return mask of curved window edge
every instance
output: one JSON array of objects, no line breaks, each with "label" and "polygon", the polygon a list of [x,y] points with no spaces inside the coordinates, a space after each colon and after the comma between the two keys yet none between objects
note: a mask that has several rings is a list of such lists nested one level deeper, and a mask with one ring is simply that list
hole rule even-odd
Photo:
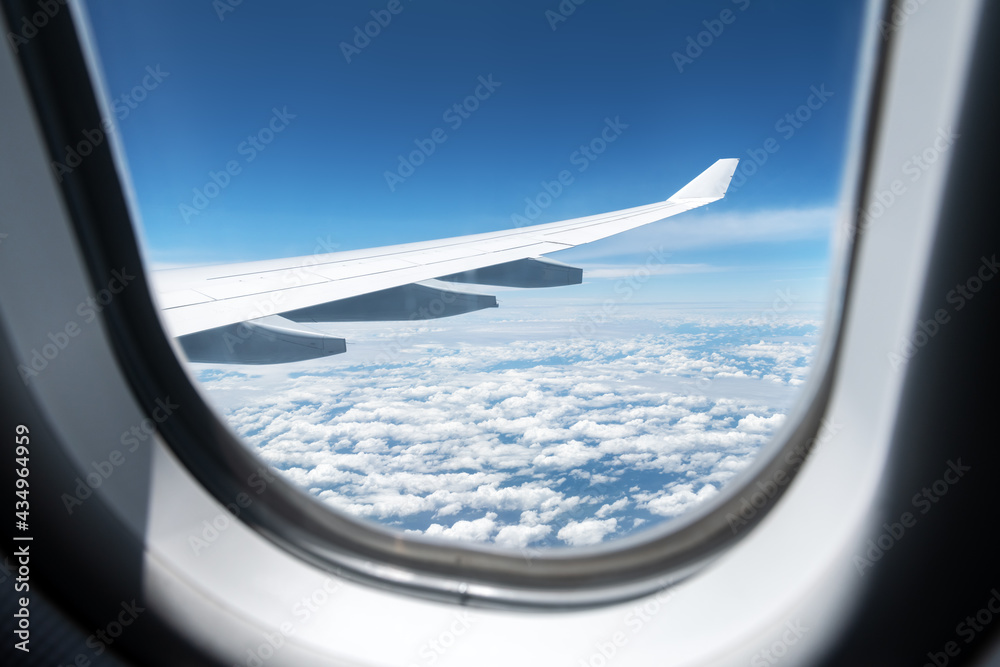
[{"label": "curved window edge", "polygon": [[[809,379],[787,422],[741,474],[710,501],[657,528],[609,544],[525,556],[519,552],[408,536],[338,514],[285,480],[274,477],[256,503],[242,510],[239,519],[284,549],[336,575],[421,596],[475,605],[546,609],[596,606],[641,597],[690,576],[752,530],[777,503],[814,446],[823,441],[823,418],[831,391],[858,239],[847,232],[834,260],[826,324]],[[151,415],[159,398],[169,395],[185,407],[161,425],[160,434],[189,471],[222,506],[233,503],[241,493],[256,492],[249,484],[261,464],[207,405],[176,354],[176,346],[165,334],[143,274],[136,278],[141,288],[128,290],[102,313],[122,369],[138,402]],[[19,58],[39,113],[51,156],[77,134],[74,128],[99,126],[106,97],[97,95],[100,79],[84,16],[77,5],[58,16]],[[134,211],[114,134],[85,163],[62,181],[61,188],[95,286],[99,286],[106,266],[143,266],[132,221]],[[865,42],[859,59],[850,145],[841,200],[841,233],[854,228],[854,213],[866,195],[857,184],[866,183],[875,128],[868,125],[880,104],[876,96],[891,42],[877,38],[876,19],[887,14],[888,3],[871,0],[864,25]],[[8,12],[26,8],[29,3],[9,3]]]}]

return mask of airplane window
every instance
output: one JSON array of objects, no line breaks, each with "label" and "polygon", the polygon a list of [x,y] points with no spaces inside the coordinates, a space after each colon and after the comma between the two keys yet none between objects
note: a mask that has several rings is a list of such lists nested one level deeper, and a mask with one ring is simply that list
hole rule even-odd
[{"label": "airplane window", "polygon": [[[829,283],[841,260],[831,251],[859,49],[863,3],[779,3],[748,0],[685,2],[412,3],[408,0],[283,5],[220,0],[149,5],[86,3],[105,79],[110,130],[124,148],[141,220],[140,235],[167,330],[177,338],[205,395],[249,448],[274,469],[335,510],[413,534],[539,550],[607,543],[662,525],[717,497],[783,426],[810,379],[828,308]],[[68,146],[63,170],[86,158],[80,146]],[[571,225],[535,226],[622,211]]]}]

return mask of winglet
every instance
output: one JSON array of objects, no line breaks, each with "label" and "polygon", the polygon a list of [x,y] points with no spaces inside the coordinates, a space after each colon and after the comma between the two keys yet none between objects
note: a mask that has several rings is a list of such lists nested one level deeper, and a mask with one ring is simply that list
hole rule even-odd
[{"label": "winglet", "polygon": [[720,199],[725,195],[739,162],[739,158],[731,158],[727,159],[720,159],[667,200],[674,201],[690,199],[709,199],[713,201]]}]

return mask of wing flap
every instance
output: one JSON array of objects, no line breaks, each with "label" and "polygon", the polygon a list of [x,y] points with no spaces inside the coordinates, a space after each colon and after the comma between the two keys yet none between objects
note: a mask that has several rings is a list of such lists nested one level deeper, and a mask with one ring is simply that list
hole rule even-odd
[{"label": "wing flap", "polygon": [[441,281],[521,288],[530,288],[568,286],[582,283],[582,269],[546,259],[538,258],[529,258],[438,277]]},{"label": "wing flap", "polygon": [[344,339],[333,337],[301,324],[279,316],[270,316],[251,321],[227,325],[182,336],[178,339],[189,360],[197,362],[245,364],[266,364],[283,363],[320,358],[346,352],[346,343]]},{"label": "wing flap", "polygon": [[467,313],[499,306],[494,296],[448,289],[442,284],[432,283],[417,283],[400,286],[283,313],[284,317],[296,322],[351,322],[427,320]]}]

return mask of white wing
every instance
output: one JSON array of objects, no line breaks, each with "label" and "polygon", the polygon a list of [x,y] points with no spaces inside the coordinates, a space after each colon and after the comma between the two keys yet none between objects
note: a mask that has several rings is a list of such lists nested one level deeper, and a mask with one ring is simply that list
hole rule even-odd
[{"label": "white wing", "polygon": [[587,217],[520,228],[430,241],[294,258],[156,271],[152,278],[169,333],[180,338],[191,360],[270,363],[323,356],[344,351],[343,341],[310,329],[306,322],[425,319],[497,305],[493,297],[462,293],[423,283],[430,280],[527,287],[575,284],[581,281],[581,270],[539,258],[546,254],[601,239],[717,201],[724,196],[739,160],[722,158],[664,202]]}]

